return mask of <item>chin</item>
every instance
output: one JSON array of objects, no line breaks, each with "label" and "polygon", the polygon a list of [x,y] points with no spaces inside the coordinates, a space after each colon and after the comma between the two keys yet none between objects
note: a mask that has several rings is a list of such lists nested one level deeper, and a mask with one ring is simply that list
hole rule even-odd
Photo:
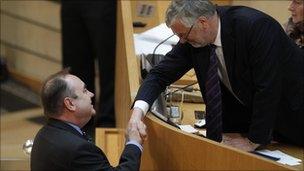
[{"label": "chin", "polygon": [[206,45],[196,43],[194,44],[190,44],[195,48],[199,48],[207,46]]},{"label": "chin", "polygon": [[299,18],[292,17],[292,19],[293,23],[297,23],[301,21],[302,20],[297,19]]}]

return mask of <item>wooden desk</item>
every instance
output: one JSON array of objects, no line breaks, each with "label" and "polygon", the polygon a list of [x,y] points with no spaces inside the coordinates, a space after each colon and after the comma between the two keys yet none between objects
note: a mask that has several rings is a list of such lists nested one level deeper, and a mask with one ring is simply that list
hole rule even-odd
[{"label": "wooden desk", "polygon": [[160,120],[152,115],[150,114],[144,119],[147,126],[148,138],[144,145],[144,150],[142,157],[141,170],[297,170],[294,168],[288,167],[252,154],[233,148],[227,146],[198,136],[186,133]]},{"label": "wooden desk", "polygon": [[[293,169],[298,170],[303,170],[304,151],[304,149],[300,147],[291,145],[288,145],[280,143],[273,143],[266,146],[265,149],[272,150],[279,150],[287,154],[300,159],[302,160],[302,163],[300,165],[292,166]],[[187,103],[183,105],[183,111],[184,115],[183,117],[182,124],[188,124],[193,126],[195,121],[194,112],[196,110],[200,110],[205,111],[205,104],[195,104]]]}]

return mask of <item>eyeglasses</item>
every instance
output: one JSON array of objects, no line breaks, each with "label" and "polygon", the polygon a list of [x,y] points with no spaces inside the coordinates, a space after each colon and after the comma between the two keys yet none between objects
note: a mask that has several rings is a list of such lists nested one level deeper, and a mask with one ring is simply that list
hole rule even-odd
[{"label": "eyeglasses", "polygon": [[183,39],[187,41],[190,33],[194,25],[195,24],[192,24],[189,30],[186,35]]}]

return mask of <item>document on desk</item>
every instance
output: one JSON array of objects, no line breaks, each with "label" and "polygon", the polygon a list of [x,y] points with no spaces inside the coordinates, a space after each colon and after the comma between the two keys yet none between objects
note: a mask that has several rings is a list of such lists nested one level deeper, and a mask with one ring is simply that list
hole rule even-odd
[{"label": "document on desk", "polygon": [[282,152],[278,150],[271,151],[269,150],[260,150],[256,151],[256,152],[269,156],[277,158],[278,158],[280,159],[276,161],[279,162],[279,163],[288,165],[293,166],[301,164],[302,160],[299,159],[291,156]]},{"label": "document on desk", "polygon": [[194,126],[188,125],[177,125],[181,128],[180,129],[188,133],[196,133],[199,131],[193,127]]}]

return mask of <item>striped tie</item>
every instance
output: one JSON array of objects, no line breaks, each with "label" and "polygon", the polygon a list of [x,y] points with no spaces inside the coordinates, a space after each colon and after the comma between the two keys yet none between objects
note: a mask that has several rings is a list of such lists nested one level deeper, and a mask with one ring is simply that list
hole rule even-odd
[{"label": "striped tie", "polygon": [[210,62],[207,74],[206,83],[205,88],[206,86],[206,118],[207,138],[208,138],[215,141],[220,142],[222,141],[222,106],[221,91],[218,73],[218,68],[217,63],[218,63],[215,51],[216,47],[215,45],[210,45]]}]

